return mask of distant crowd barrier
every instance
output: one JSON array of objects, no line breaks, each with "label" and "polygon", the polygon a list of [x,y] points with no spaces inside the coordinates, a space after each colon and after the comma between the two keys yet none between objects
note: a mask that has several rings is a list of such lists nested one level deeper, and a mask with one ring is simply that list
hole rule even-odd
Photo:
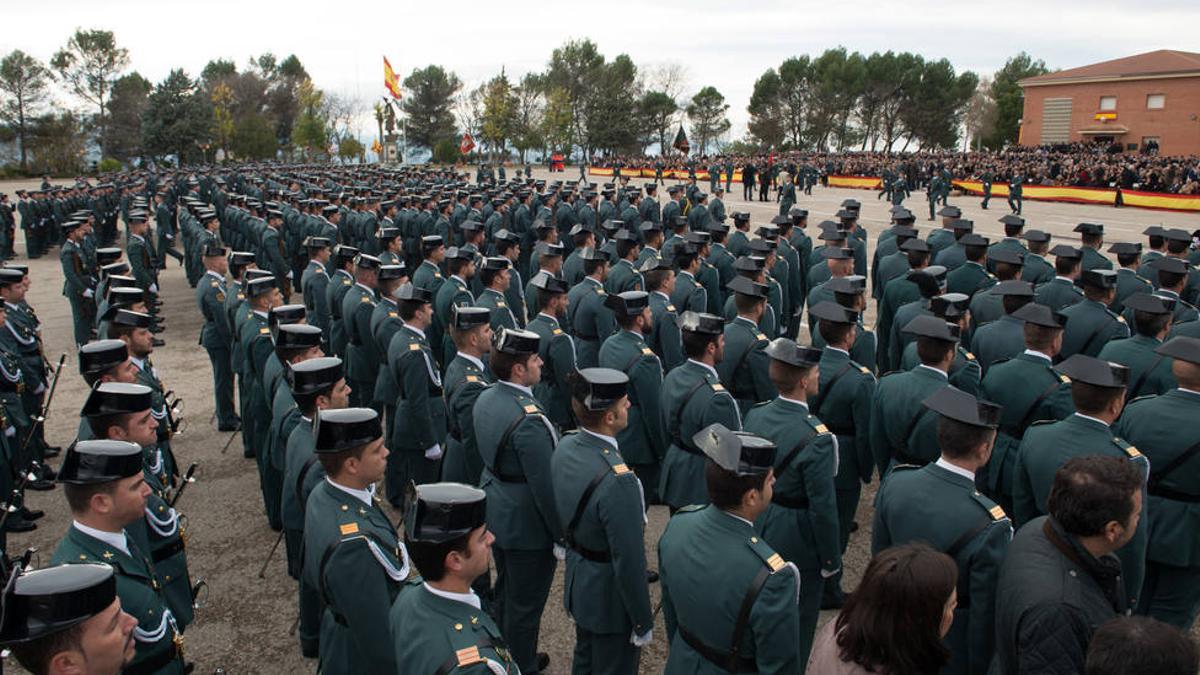
[{"label": "distant crowd barrier", "polygon": [[[1116,188],[1089,188],[1083,187],[1024,185],[1023,198],[1028,200],[1110,205],[1115,205],[1117,193]],[[1131,190],[1120,190],[1123,206],[1152,209],[1200,212],[1200,195],[1182,195]],[[828,177],[828,186],[834,187],[882,190],[881,181],[878,177],[833,175]],[[982,184],[978,181],[955,180],[952,184],[965,192],[975,195],[983,195]],[[627,168],[622,170],[622,175],[627,176],[654,179],[655,168]],[[686,180],[689,176],[687,170],[669,170],[663,169],[663,178],[674,180]],[[995,183],[992,188],[992,198],[1008,199],[1008,184]],[[611,168],[589,167],[588,174],[596,176],[613,176],[614,172]],[[707,182],[710,178],[707,170],[696,170],[697,182]],[[741,183],[742,175],[740,170],[734,173],[733,182]],[[726,177],[722,174],[720,178],[722,184]]]}]

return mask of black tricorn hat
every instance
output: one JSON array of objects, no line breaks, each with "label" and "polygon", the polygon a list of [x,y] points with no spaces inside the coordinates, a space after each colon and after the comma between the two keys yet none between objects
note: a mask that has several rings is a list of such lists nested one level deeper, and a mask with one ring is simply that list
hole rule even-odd
[{"label": "black tricorn hat", "polygon": [[963,316],[968,310],[971,299],[971,297],[961,293],[946,293],[930,299],[930,310],[937,316],[952,319]]},{"label": "black tricorn hat", "polygon": [[289,380],[293,394],[298,395],[314,394],[328,389],[344,378],[344,370],[342,360],[336,357],[322,357],[303,361],[291,367],[289,371]]},{"label": "black tricorn hat", "polygon": [[432,293],[427,289],[406,282],[396,289],[393,295],[398,301],[416,302],[428,304],[432,302]]},{"label": "black tricorn hat", "polygon": [[388,265],[383,265],[379,268],[378,277],[379,281],[386,281],[400,279],[408,276],[407,269],[402,261],[398,264]]},{"label": "black tricorn hat", "polygon": [[605,297],[604,304],[618,316],[625,317],[632,317],[638,315],[649,306],[649,294],[643,291],[628,291],[617,294],[610,294]]},{"label": "black tricorn hat", "polygon": [[732,431],[719,423],[714,423],[696,433],[692,439],[693,443],[720,468],[740,476],[761,475],[771,470],[775,459],[776,445],[772,442],[754,434]]},{"label": "black tricorn hat", "polygon": [[823,351],[822,349],[800,345],[788,338],[780,337],[771,341],[765,349],[766,355],[770,358],[795,367],[805,368],[818,365]]},{"label": "black tricorn hat", "polygon": [[973,426],[995,429],[999,424],[1003,406],[976,398],[976,397],[953,386],[946,386],[936,391],[922,402],[925,407],[949,419]]},{"label": "black tricorn hat", "polygon": [[625,373],[611,368],[586,368],[571,374],[570,379],[572,397],[590,411],[602,411],[608,409],[628,393],[629,378]]},{"label": "black tricorn hat", "polygon": [[278,326],[295,324],[306,319],[306,309],[304,305],[300,304],[293,304],[289,305],[282,305],[272,308],[268,313],[268,325],[274,331]]},{"label": "black tricorn hat", "polygon": [[561,294],[567,293],[569,289],[565,280],[544,272],[536,275],[531,281],[531,285],[542,293]]},{"label": "black tricorn hat", "polygon": [[720,317],[711,314],[694,312],[689,310],[680,314],[677,320],[677,325],[681,331],[714,336],[722,335],[724,331],[724,322]]},{"label": "black tricorn hat", "polygon": [[102,319],[109,322],[114,325],[131,327],[136,328],[150,328],[152,325],[152,319],[150,315],[145,313],[133,311],[117,305],[112,305],[108,309]]},{"label": "black tricorn hat", "polygon": [[1031,302],[1023,306],[1012,314],[1013,317],[1040,327],[1063,329],[1067,318],[1047,305]]},{"label": "black tricorn hat", "polygon": [[416,486],[405,517],[405,537],[410,542],[440,544],[457,539],[484,525],[486,520],[486,494],[482,489],[459,483],[442,482]]},{"label": "black tricorn hat", "polygon": [[938,317],[926,315],[921,315],[914,318],[902,328],[902,332],[922,338],[929,338],[947,342],[955,342],[959,340],[961,331],[958,325],[949,323]]},{"label": "black tricorn hat", "polygon": [[369,407],[320,410],[315,417],[313,431],[315,442],[315,452],[328,454],[351,450],[372,442],[382,437],[383,431],[380,415]]},{"label": "black tricorn hat", "polygon": [[274,275],[268,274],[269,275],[248,280],[245,284],[247,297],[252,298],[260,296],[270,292],[275,286],[276,281]]},{"label": "black tricorn hat", "polygon": [[500,352],[513,355],[537,354],[540,338],[538,334],[530,331],[502,327],[493,337],[493,347]]},{"label": "black tricorn hat", "polygon": [[67,448],[63,461],[58,473],[57,482],[78,485],[92,485],[110,482],[138,475],[143,471],[142,449],[138,444],[116,440],[86,440],[76,442]]},{"label": "black tricorn hat", "polygon": [[129,414],[149,410],[152,405],[151,389],[147,386],[133,383],[107,382],[96,384],[90,392],[81,411],[81,416],[88,417],[118,414]]},{"label": "black tricorn hat", "polygon": [[467,331],[477,326],[490,324],[491,310],[486,307],[452,305],[452,309],[451,326],[458,331]]},{"label": "black tricorn hat", "polygon": [[828,301],[823,301],[809,308],[810,315],[815,317],[822,321],[828,321],[833,323],[852,324],[858,322],[859,312],[848,308],[836,303]]},{"label": "black tricorn hat", "polygon": [[1200,364],[1200,339],[1186,336],[1177,336],[1170,339],[1155,349],[1155,353],[1195,364]]},{"label": "black tricorn hat", "polygon": [[65,631],[101,613],[111,605],[116,597],[116,580],[113,567],[103,564],[88,563],[84,564],[67,564],[26,572],[18,572],[5,587],[0,614],[3,618],[0,627],[0,644],[9,645],[24,643]]},{"label": "black tricorn hat", "polygon": [[82,346],[79,353],[79,366],[81,375],[101,375],[112,368],[125,362],[128,357],[128,349],[123,341],[116,339],[108,339],[89,342]]},{"label": "black tricorn hat", "polygon": [[322,331],[321,327],[305,324],[293,323],[276,326],[274,337],[274,345],[276,349],[305,349],[320,346],[322,339]]},{"label": "black tricorn hat", "polygon": [[1124,365],[1081,354],[1075,354],[1062,362],[1057,369],[1075,381],[1099,387],[1114,388],[1124,388],[1128,382],[1129,369]]}]

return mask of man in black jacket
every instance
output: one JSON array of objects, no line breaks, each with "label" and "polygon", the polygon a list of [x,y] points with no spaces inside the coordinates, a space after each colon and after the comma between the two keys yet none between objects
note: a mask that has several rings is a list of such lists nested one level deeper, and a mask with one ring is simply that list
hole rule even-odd
[{"label": "man in black jacket", "polygon": [[1057,473],[1047,503],[1049,515],[1031,520],[1015,536],[999,575],[996,615],[996,659],[990,672],[1006,675],[1019,673],[1072,674],[1083,672],[1089,643],[1095,627],[1127,611],[1119,558],[1112,554],[1132,538],[1141,515],[1143,478],[1140,470],[1123,458],[1088,456],[1071,459]]}]

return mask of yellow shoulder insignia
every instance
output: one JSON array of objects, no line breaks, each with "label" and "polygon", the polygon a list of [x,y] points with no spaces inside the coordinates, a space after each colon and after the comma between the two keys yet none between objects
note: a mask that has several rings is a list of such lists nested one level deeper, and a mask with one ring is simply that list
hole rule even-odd
[{"label": "yellow shoulder insignia", "polygon": [[976,359],[976,358],[971,352],[964,350],[964,355],[967,360],[971,360],[972,361]]},{"label": "yellow shoulder insignia", "polygon": [[1144,456],[1140,452],[1135,446],[1122,443],[1118,442],[1118,446],[1119,445],[1124,447],[1121,448],[1130,459],[1133,459]]},{"label": "yellow shoulder insignia", "polygon": [[348,279],[343,278],[342,282],[344,286],[345,285],[350,285],[352,282]]},{"label": "yellow shoulder insignia", "polygon": [[418,351],[421,349],[421,345],[417,343],[410,343],[409,350],[410,351]]},{"label": "yellow shoulder insignia", "polygon": [[223,292],[218,291],[215,297],[218,302],[224,302],[225,300],[225,296]]},{"label": "yellow shoulder insignia", "polygon": [[343,524],[339,527],[341,535],[345,536],[354,534],[358,533],[359,529],[357,523],[349,523]]},{"label": "yellow shoulder insignia", "polygon": [[766,335],[760,332],[755,332],[755,340],[758,341],[767,340]]},{"label": "yellow shoulder insignia", "polygon": [[713,390],[713,391],[720,392],[725,391],[725,389],[722,384],[718,383],[713,383],[711,386]]},{"label": "yellow shoulder insignia", "polygon": [[362,297],[361,295],[361,302],[364,303],[369,303],[371,302],[371,298],[367,295],[363,295]]},{"label": "yellow shoulder insignia", "polygon": [[523,409],[526,414],[536,414],[540,412],[538,406],[534,404],[528,404],[530,405],[525,405]]},{"label": "yellow shoulder insignia", "polygon": [[1060,382],[1069,384],[1071,381],[1069,377],[1065,375],[1060,373],[1059,376]]},{"label": "yellow shoulder insignia", "polygon": [[775,572],[781,569],[785,566],[785,562],[779,554],[775,553],[768,558],[766,562],[773,572]]},{"label": "yellow shoulder insignia", "polygon": [[675,305],[671,304],[667,304],[666,307],[667,310],[672,312],[676,311]]},{"label": "yellow shoulder insignia", "polygon": [[559,335],[563,333],[563,331],[559,328],[555,328],[551,331],[553,335]]},{"label": "yellow shoulder insignia", "polygon": [[1116,315],[1116,320],[1121,323],[1126,323],[1126,321],[1124,317],[1119,315]]},{"label": "yellow shoulder insignia", "polygon": [[869,368],[864,366],[860,366],[860,369],[861,373],[867,374],[871,373],[870,369]]},{"label": "yellow shoulder insignia", "polygon": [[996,505],[989,508],[989,513],[992,518],[997,521],[1007,518],[1007,515],[1001,506]]},{"label": "yellow shoulder insignia", "polygon": [[[479,653],[478,646],[473,646],[456,651],[457,667],[462,668],[483,662],[483,660]],[[460,628],[462,624],[456,624],[456,629]]]},{"label": "yellow shoulder insignia", "polygon": [[442,276],[440,272],[435,272],[434,275],[435,278],[442,278]]},{"label": "yellow shoulder insignia", "polygon": [[497,302],[496,305],[499,308],[506,308],[506,303],[504,302]]},{"label": "yellow shoulder insignia", "polygon": [[218,287],[218,283],[214,280],[212,281],[210,281],[210,286],[213,287]]},{"label": "yellow shoulder insignia", "polygon": [[465,381],[471,383],[478,382],[478,377],[474,375],[467,375],[465,379]]},{"label": "yellow shoulder insignia", "polygon": [[244,300],[245,296],[243,292],[238,292],[237,295],[238,300]]},{"label": "yellow shoulder insignia", "polygon": [[654,353],[653,350],[648,347],[643,347],[641,351],[642,355],[650,355]]},{"label": "yellow shoulder insignia", "polygon": [[616,475],[623,475],[631,472],[625,463],[613,465],[613,470]]},{"label": "yellow shoulder insignia", "polygon": [[269,334],[271,330],[267,327],[261,327],[260,330],[260,334]]},{"label": "yellow shoulder insignia", "polygon": [[398,313],[393,311],[389,311],[387,315],[391,318],[398,318]]},{"label": "yellow shoulder insignia", "polygon": [[828,428],[822,422],[814,426],[814,430],[819,434],[824,434],[828,433]]},{"label": "yellow shoulder insignia", "polygon": [[594,292],[598,295],[604,295],[606,294],[603,288],[597,287]]}]

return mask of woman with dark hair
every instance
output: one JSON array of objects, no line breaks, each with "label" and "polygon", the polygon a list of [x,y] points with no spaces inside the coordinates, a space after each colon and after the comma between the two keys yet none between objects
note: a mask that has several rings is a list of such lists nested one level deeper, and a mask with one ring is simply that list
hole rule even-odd
[{"label": "woman with dark hair", "polygon": [[941,641],[950,629],[957,600],[956,588],[958,571],[954,559],[923,544],[908,544],[883,550],[871,560],[857,589],[849,595],[840,614],[818,632],[805,672],[822,675],[927,675],[938,672],[949,660],[949,652]]}]

